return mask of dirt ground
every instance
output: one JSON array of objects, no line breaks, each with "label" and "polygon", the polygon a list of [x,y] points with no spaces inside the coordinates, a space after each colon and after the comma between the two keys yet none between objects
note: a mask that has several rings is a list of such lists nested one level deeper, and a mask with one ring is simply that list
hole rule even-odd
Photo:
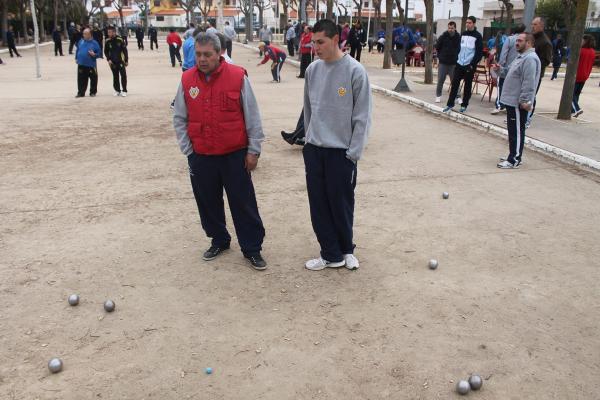
[{"label": "dirt ground", "polygon": [[[294,128],[300,110],[303,82],[293,76],[298,71],[286,64],[281,85],[271,85],[268,66],[257,68],[258,55],[235,46],[233,60],[247,67],[258,99],[267,137],[254,182],[267,234],[263,253],[270,267],[262,273],[249,269],[234,240],[232,249],[213,262],[202,262],[201,253],[209,244],[201,229],[187,174],[187,165],[175,142],[169,106],[181,72],[169,65],[167,52],[139,52],[131,46],[128,98],[112,97],[110,69],[101,61],[99,95],[76,100],[76,66],[70,57],[54,58],[49,47],[43,49],[42,81],[35,80],[32,50],[0,67],[0,194],[0,399],[453,399],[455,382],[475,371],[485,378],[482,391],[469,394],[469,399],[597,399],[600,392],[600,245],[600,178],[526,150],[524,167],[513,171],[497,170],[495,163],[508,150],[506,141],[440,119],[379,95],[374,97],[373,126],[369,145],[359,166],[355,231],[360,270],[306,271],[302,264],[319,253],[310,223],[301,152],[280,140],[279,130]],[[54,356],[64,359],[64,372],[51,375],[45,364]],[[112,315],[104,312],[101,303],[110,297],[118,307]],[[71,308],[65,299],[73,292],[81,295],[81,305]],[[426,268],[430,257],[440,260],[437,271]],[[449,191],[450,199],[442,201],[442,191]]]}]

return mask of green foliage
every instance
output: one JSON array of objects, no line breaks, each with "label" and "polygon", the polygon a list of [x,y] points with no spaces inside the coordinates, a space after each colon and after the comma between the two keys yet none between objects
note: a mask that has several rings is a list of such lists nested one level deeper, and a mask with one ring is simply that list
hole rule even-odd
[{"label": "green foliage", "polygon": [[556,29],[567,28],[572,20],[574,19],[575,13],[575,8],[574,6],[575,0],[540,0],[537,4],[536,11],[536,15],[543,17],[546,20],[546,29]]}]

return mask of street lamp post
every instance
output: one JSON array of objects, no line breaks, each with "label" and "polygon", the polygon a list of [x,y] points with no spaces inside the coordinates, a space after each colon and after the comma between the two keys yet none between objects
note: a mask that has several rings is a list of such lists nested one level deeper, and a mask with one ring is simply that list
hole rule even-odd
[{"label": "street lamp post", "polygon": [[405,78],[406,53],[406,49],[408,40],[406,28],[406,24],[408,17],[408,0],[405,0],[405,12],[403,24],[404,30],[403,36],[404,38],[404,53],[402,65],[401,79],[400,80],[394,89],[394,91],[399,92],[409,92],[410,89]]}]

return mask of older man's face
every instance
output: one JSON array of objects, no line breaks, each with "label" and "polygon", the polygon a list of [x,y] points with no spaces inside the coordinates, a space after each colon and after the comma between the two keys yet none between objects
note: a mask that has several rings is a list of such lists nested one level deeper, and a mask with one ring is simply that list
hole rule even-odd
[{"label": "older man's face", "polygon": [[220,55],[214,48],[211,44],[203,44],[203,45],[196,43],[195,47],[196,59],[198,68],[201,72],[205,74],[209,74],[216,70],[220,63]]},{"label": "older man's face", "polygon": [[532,22],[532,33],[536,33],[541,32],[545,29],[544,28],[542,21],[538,18],[534,18]]}]

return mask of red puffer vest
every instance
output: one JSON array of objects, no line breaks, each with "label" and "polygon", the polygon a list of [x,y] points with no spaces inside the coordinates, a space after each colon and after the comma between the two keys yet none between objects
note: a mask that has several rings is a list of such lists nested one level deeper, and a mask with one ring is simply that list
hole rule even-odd
[{"label": "red puffer vest", "polygon": [[188,133],[195,153],[206,155],[223,155],[248,147],[248,142],[241,100],[241,94],[245,73],[244,69],[221,60],[220,66],[211,74],[208,83],[204,74],[199,71],[197,67],[191,68],[182,74],[182,83],[188,114]]}]

